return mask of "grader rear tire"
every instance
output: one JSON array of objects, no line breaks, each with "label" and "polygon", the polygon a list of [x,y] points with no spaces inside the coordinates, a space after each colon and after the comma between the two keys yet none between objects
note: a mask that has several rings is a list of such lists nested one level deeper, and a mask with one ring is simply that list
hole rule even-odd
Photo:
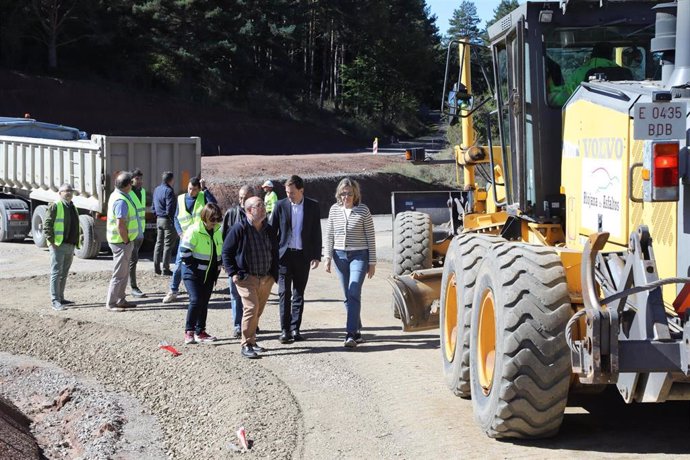
[{"label": "grader rear tire", "polygon": [[571,313],[565,273],[558,255],[550,248],[520,243],[498,243],[487,252],[478,273],[472,305],[470,369],[473,407],[475,418],[487,435],[493,438],[540,438],[555,435],[561,424],[566,403],[571,372],[569,351],[565,341],[564,330]]},{"label": "grader rear tire", "polygon": [[[416,270],[432,268],[432,247],[433,243],[432,232],[432,224],[430,216],[421,212],[405,211],[396,215],[393,227],[393,246],[394,251],[393,272],[397,275],[407,275]],[[400,319],[400,315],[393,304],[390,305],[395,318]]]},{"label": "grader rear tire", "polygon": [[430,216],[423,213],[411,211],[407,211],[398,214],[395,219],[393,228],[394,246],[394,273],[397,275],[406,275],[416,270],[432,268],[432,224]]},{"label": "grader rear tire", "polygon": [[470,370],[470,333],[471,311],[474,288],[481,261],[491,245],[505,240],[494,235],[463,234],[456,237],[451,243],[445,259],[440,302],[440,347],[445,381],[450,390],[457,396],[468,399],[471,395]]}]

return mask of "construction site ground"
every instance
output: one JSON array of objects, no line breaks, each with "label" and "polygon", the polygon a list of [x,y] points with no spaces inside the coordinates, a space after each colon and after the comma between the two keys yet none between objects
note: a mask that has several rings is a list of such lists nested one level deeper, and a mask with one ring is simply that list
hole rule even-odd
[{"label": "construction site ground", "polygon": [[[687,434],[690,427],[690,407],[687,403],[623,406],[615,398],[592,397],[584,407],[568,407],[560,433],[554,438],[535,441],[498,441],[487,438],[473,421],[471,401],[454,397],[443,382],[437,330],[404,334],[391,312],[391,291],[386,279],[391,273],[391,215],[375,216],[379,261],[375,278],[364,281],[362,315],[364,343],[352,350],[343,347],[345,316],[340,285],[335,274],[326,274],[322,265],[311,273],[307,289],[303,329],[307,341],[286,345],[280,344],[276,285],[260,322],[259,342],[268,350],[259,361],[241,358],[239,340],[232,339],[226,279],[222,274],[210,305],[207,330],[221,339],[213,345],[183,346],[186,295],[173,304],[162,304],[169,278],[154,275],[149,253],[139,262],[139,286],[147,295],[134,310],[120,313],[107,312],[104,303],[112,262],[105,252],[94,260],[75,260],[67,282],[66,297],[76,304],[61,313],[49,308],[49,253],[27,242],[0,245],[0,393],[31,420],[31,433],[47,458],[269,458],[323,459],[328,458],[583,458],[688,457]],[[21,416],[5,410],[0,424],[1,458],[36,458],[37,452],[21,435]],[[211,182],[224,187],[286,175],[303,172],[299,163],[269,171],[227,173],[205,158],[203,166]],[[237,429],[243,425],[253,446],[246,454],[238,451]],[[364,202],[372,200],[378,175],[361,177],[368,189]],[[178,357],[158,347],[163,340],[182,352]],[[263,165],[229,157],[223,165]],[[333,197],[331,181],[316,196]]]}]

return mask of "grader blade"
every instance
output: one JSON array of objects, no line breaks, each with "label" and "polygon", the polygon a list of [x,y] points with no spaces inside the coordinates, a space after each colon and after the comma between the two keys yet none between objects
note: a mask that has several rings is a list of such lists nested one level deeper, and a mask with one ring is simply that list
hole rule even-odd
[{"label": "grader blade", "polygon": [[440,295],[440,291],[443,268],[430,269],[415,271],[408,275],[401,276],[395,275],[387,279],[393,288],[394,308],[398,312],[403,323],[403,331],[407,332],[433,329],[439,327],[439,315],[437,306]]}]

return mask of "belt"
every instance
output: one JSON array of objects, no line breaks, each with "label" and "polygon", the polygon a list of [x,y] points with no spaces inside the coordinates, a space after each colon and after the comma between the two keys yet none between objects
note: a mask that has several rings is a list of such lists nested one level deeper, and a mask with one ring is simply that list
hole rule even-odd
[{"label": "belt", "polygon": [[262,277],[264,277],[268,275],[268,273],[265,274],[261,274],[249,273],[249,275],[261,278]]},{"label": "belt", "polygon": [[304,249],[288,248],[288,251],[293,252],[302,252],[303,250]]}]

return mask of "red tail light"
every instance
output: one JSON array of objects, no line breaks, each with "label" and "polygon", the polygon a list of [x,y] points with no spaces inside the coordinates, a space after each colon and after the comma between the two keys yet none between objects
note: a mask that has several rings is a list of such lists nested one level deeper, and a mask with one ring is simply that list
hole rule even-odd
[{"label": "red tail light", "polygon": [[679,183],[679,144],[675,142],[673,143],[655,143],[653,149],[653,187],[678,187]]},{"label": "red tail light", "polygon": [[23,221],[28,220],[28,214],[24,213],[13,213],[9,214],[9,220],[19,221]]}]

